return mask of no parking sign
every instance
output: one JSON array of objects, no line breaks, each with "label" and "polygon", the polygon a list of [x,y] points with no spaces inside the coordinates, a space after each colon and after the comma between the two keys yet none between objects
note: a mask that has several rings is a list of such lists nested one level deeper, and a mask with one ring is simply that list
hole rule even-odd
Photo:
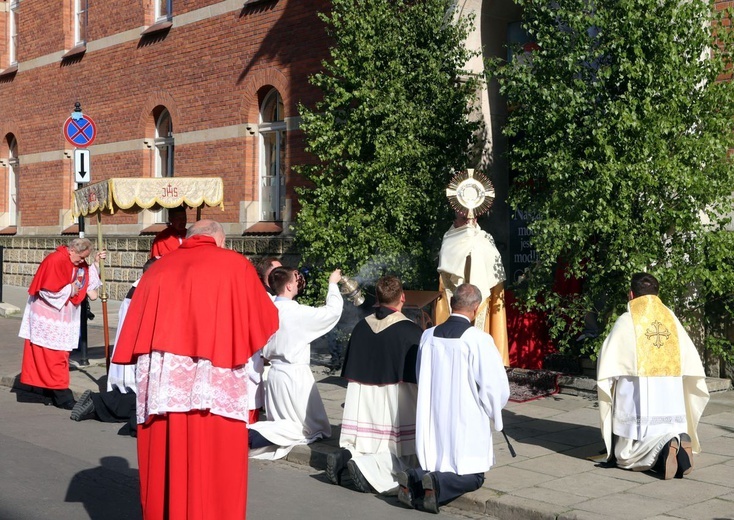
[{"label": "no parking sign", "polygon": [[85,148],[91,145],[95,140],[97,132],[96,125],[92,119],[88,115],[83,115],[77,119],[73,117],[69,117],[64,124],[63,131],[65,139],[71,144],[78,148]]}]

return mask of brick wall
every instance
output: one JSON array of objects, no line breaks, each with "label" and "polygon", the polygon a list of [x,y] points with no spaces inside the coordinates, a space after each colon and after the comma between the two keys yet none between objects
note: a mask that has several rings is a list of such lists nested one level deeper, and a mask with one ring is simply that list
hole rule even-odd
[{"label": "brick wall", "polygon": [[[151,0],[122,4],[110,0],[89,2],[86,54],[65,61],[60,57],[73,45],[72,0],[24,0],[19,7],[18,73],[0,77],[0,159],[8,157],[7,136],[11,134],[17,138],[20,165],[18,169],[18,210],[21,217],[17,234],[24,236],[62,230],[70,224],[61,217],[69,210],[73,186],[73,161],[62,153],[74,148],[63,139],[62,126],[77,101],[97,125],[98,137],[90,148],[92,182],[114,177],[150,176],[155,149],[143,145],[154,137],[154,108],[165,105],[172,117],[174,138],[191,133],[258,123],[260,100],[272,88],[277,88],[283,98],[286,118],[296,118],[298,103],[313,104],[320,93],[308,84],[308,76],[318,71],[329,44],[316,12],[328,9],[326,0],[272,1],[244,8],[242,2],[202,0],[174,1],[173,25],[169,30],[143,37],[139,34],[150,22]],[[175,176],[221,175],[225,184],[225,213],[217,213],[218,221],[241,225],[243,230],[255,222],[244,222],[240,207],[259,198],[259,142],[257,132],[190,143],[181,138],[175,145]],[[289,170],[295,159],[306,157],[303,142],[289,133],[286,158],[287,198],[295,199],[294,186],[299,184]],[[106,221],[112,225],[137,223],[136,217],[119,213]],[[7,199],[8,188],[4,183],[0,199]]]}]

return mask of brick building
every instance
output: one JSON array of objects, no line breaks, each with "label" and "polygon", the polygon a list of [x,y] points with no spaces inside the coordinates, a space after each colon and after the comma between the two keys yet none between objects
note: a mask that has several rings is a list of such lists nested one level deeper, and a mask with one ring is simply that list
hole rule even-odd
[{"label": "brick building", "polygon": [[[290,176],[290,165],[304,160],[303,139],[298,127],[298,103],[311,104],[320,93],[308,84],[308,75],[316,71],[327,54],[328,40],[316,13],[329,7],[325,0],[144,0],[128,3],[81,0],[5,0],[0,3],[0,244],[5,247],[4,269],[5,283],[27,285],[42,255],[78,232],[70,210],[74,182],[73,147],[63,138],[62,127],[77,103],[97,124],[97,137],[90,147],[92,182],[112,177],[220,176],[225,184],[225,210],[204,209],[201,215],[222,221],[233,248],[250,255],[293,253],[287,229],[293,214],[294,188],[298,181]],[[117,297],[137,275],[150,247],[150,234],[165,225],[165,211],[106,216],[104,230],[110,255],[111,298]]]}]

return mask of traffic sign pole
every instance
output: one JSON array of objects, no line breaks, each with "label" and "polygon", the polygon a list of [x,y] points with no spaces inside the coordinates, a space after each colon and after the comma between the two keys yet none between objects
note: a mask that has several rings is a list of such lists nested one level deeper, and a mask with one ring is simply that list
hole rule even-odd
[{"label": "traffic sign pole", "polygon": [[[80,102],[76,102],[74,111],[64,124],[63,133],[66,140],[75,147],[74,158],[75,179],[77,183],[77,189],[82,188],[85,182],[89,182],[90,176],[90,158],[89,151],[84,149],[92,144],[96,137],[96,125],[92,119],[82,113]],[[80,365],[85,366],[89,365],[88,354],[88,325],[89,299],[85,298],[81,304],[80,335],[79,339]],[[79,238],[85,238],[85,224],[84,217],[80,215],[78,220]]]}]

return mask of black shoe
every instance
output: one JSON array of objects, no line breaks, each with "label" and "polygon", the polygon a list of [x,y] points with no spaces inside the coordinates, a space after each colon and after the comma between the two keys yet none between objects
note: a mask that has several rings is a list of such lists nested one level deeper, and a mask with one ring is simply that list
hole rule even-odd
[{"label": "black shoe", "polygon": [[406,472],[397,472],[396,479],[399,485],[397,498],[400,502],[411,508],[415,508],[416,506],[415,501],[416,497],[414,493],[414,490],[417,484],[415,477],[412,473]]},{"label": "black shoe", "polygon": [[347,466],[347,462],[351,459],[352,456],[350,451],[346,449],[341,449],[338,451],[332,452],[327,455],[326,469],[325,472],[330,481],[335,485],[340,485],[341,481],[342,475]]},{"label": "black shoe", "polygon": [[70,418],[75,421],[80,421],[90,419],[94,416],[94,411],[95,409],[93,401],[91,397],[92,391],[87,389],[80,397],[79,399],[73,407]]},{"label": "black shoe", "polygon": [[374,493],[374,490],[361,472],[358,467],[354,460],[348,460],[347,465],[348,469],[354,485],[357,490],[363,493]]},{"label": "black shoe", "polygon": [[423,506],[424,510],[435,514],[439,514],[439,487],[438,482],[434,473],[426,473],[422,478],[422,486],[424,491]]},{"label": "black shoe", "polygon": [[74,400],[69,400],[71,401],[65,401],[61,403],[54,403],[54,406],[61,409],[66,410],[72,410],[76,404]]},{"label": "black shoe", "polygon": [[675,477],[678,478],[683,478],[684,475],[688,475],[692,471],[693,467],[692,442],[690,436],[686,433],[680,433],[680,445],[677,454],[677,464],[678,468]]}]

